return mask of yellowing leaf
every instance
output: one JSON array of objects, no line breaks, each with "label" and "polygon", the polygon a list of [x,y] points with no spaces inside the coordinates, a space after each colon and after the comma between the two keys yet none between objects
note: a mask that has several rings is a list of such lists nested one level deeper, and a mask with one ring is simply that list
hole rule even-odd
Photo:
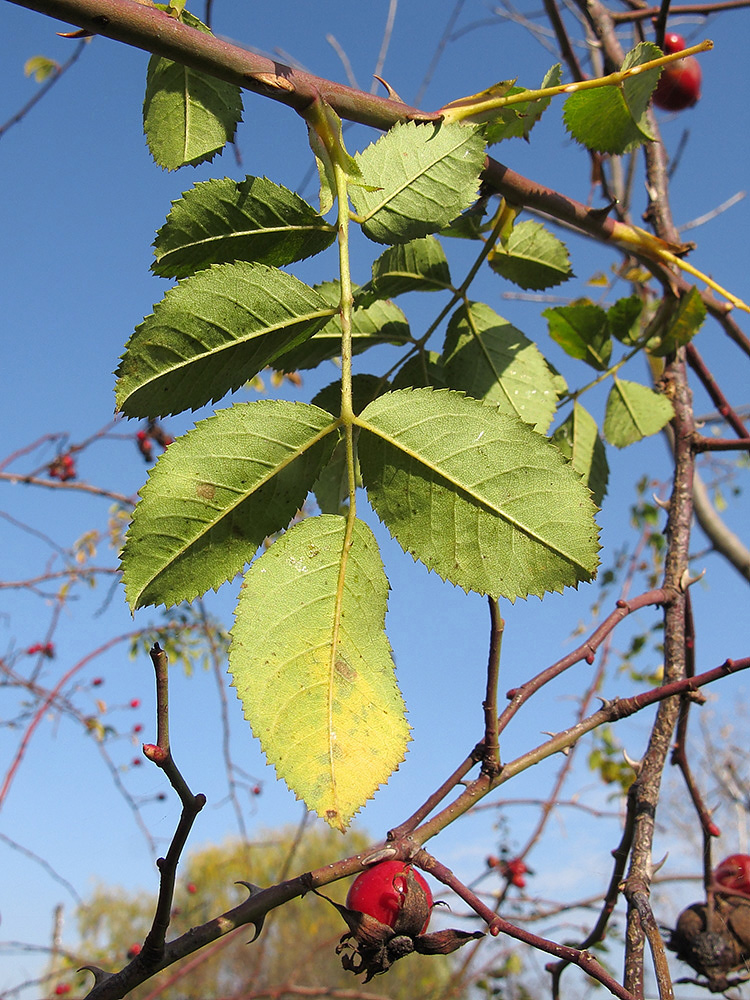
[{"label": "yellowing leaf", "polygon": [[355,521],[351,547],[344,556],[346,519],[334,514],[302,520],[271,546],[249,569],[240,594],[230,652],[230,671],[246,717],[279,775],[308,807],[343,832],[352,817],[401,762],[409,738],[402,697],[397,687],[390,647],[384,630],[388,585],[374,537],[365,523]]}]

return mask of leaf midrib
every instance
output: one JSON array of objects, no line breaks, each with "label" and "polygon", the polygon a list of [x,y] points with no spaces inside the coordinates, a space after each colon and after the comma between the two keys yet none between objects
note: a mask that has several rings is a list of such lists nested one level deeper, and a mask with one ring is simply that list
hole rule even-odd
[{"label": "leaf midrib", "polygon": [[[359,417],[355,417],[355,423],[362,429],[370,432],[418,463],[425,468],[430,470],[439,476],[456,491],[468,497],[481,506],[494,516],[502,520],[547,550],[556,554],[568,562],[588,572],[583,563],[576,558],[509,515],[496,507],[489,501],[431,462],[426,461],[424,457],[406,445],[393,438]],[[417,424],[411,424],[410,429]]]}]

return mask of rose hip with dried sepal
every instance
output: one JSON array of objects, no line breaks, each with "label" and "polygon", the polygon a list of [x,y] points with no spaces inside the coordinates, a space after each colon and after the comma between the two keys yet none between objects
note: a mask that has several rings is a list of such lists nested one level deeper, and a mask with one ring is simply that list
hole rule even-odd
[{"label": "rose hip with dried sepal", "polygon": [[484,936],[480,931],[472,933],[451,929],[425,934],[433,904],[432,895],[425,880],[410,864],[399,861],[383,861],[367,869],[359,875],[351,887],[344,907],[328,899],[344,918],[349,930],[341,939],[336,951],[341,957],[343,968],[356,974],[365,973],[365,983],[375,976],[386,972],[395,961],[413,952],[424,954],[449,954],[469,941]]},{"label": "rose hip with dried sepal", "polygon": [[421,874],[401,861],[384,861],[360,873],[350,888],[345,903],[349,909],[370,915],[382,923],[393,928],[407,926],[412,934],[423,933],[427,928],[433,904],[432,894],[426,881]]}]

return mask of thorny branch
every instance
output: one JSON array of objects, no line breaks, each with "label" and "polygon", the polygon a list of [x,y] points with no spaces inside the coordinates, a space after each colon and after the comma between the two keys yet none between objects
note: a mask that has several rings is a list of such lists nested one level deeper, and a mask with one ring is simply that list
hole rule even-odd
[{"label": "thorny branch", "polygon": [[[686,359],[711,393],[712,389],[696,353],[687,348],[667,359],[662,378],[676,413],[672,425],[675,465],[668,528],[669,543],[663,587],[622,603],[579,649],[509,694],[510,702],[497,722],[487,721],[485,738],[420,809],[388,835],[392,856],[416,861],[451,885],[487,922],[492,932],[502,931],[581,967],[622,998],[644,997],[644,944],[647,939],[652,951],[661,997],[671,997],[671,984],[660,937],[650,907],[651,849],[661,778],[675,728],[698,688],[750,665],[750,658],[732,661],[693,677],[688,599],[684,583],[688,566],[696,452],[706,444],[695,432]],[[649,744],[629,798],[628,823],[619,848],[604,910],[594,933],[602,931],[630,856],[624,891],[629,903],[625,987],[619,985],[582,949],[567,948],[518,929],[493,912],[419,847],[491,791],[536,762],[573,745],[581,736],[607,721],[619,720],[652,704],[659,705]],[[344,117],[383,129],[404,118],[432,122],[440,116],[322,80],[189,29],[157,10],[124,0],[11,0],[16,3],[181,62],[303,111],[318,93]],[[598,646],[629,613],[647,604],[661,605],[665,614],[665,675],[662,687],[611,703],[500,768],[495,738],[535,692],[574,663],[593,663]],[[294,897],[361,870],[367,857],[358,855],[252,893],[247,901],[169,943],[165,942],[176,866],[188,833],[206,799],[192,794],[173,762],[169,747],[164,654],[156,645],[152,653],[157,676],[158,742],[144,748],[147,756],[164,769],[183,802],[183,812],[166,859],[160,864],[162,884],[154,923],[142,955],[118,974],[104,974],[98,969],[90,1000],[120,997],[158,971],[248,922],[259,928],[266,913]],[[504,165],[488,158],[484,182],[509,200],[555,218],[602,242],[618,247],[616,224],[604,212],[590,208],[519,175]],[[646,146],[650,222],[657,236],[671,244],[679,242],[669,209],[667,164],[661,142]],[[615,32],[617,21],[663,16],[665,7],[613,15],[596,0],[580,5],[612,66],[618,66],[623,58]],[[750,354],[750,343],[737,328],[726,305],[703,293],[707,307],[741,349]],[[683,278],[658,262],[641,257],[669,295],[678,295],[688,287]],[[430,815],[482,759],[486,763],[478,777],[466,785],[455,800],[430,819]],[[711,395],[740,438],[733,445],[742,446],[748,433],[721,395]],[[59,488],[59,483],[0,472],[0,478]],[[557,38],[574,73],[581,71],[560,27]],[[700,13],[747,4],[730,1],[699,7]],[[1,804],[15,769],[11,768],[0,794]],[[130,498],[89,489],[126,504]],[[556,24],[556,7],[548,0],[548,14]],[[489,679],[486,710],[494,700]],[[27,739],[40,719],[38,713],[26,735]],[[563,966],[555,966],[556,983]]]}]

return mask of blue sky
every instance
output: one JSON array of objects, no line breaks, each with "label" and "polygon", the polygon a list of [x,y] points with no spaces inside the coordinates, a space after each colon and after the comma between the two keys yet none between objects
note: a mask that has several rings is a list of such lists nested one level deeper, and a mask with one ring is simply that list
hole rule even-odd
[{"label": "blue sky", "polygon": [[[0,406],[4,456],[51,432],[65,432],[78,443],[113,418],[113,369],[131,331],[169,286],[149,273],[152,240],[175,198],[199,179],[260,174],[297,189],[311,164],[304,128],[293,112],[248,94],[238,139],[241,167],[231,151],[202,168],[164,174],[150,159],[142,133],[141,108],[147,55],[97,37],[74,68],[26,118],[0,139],[4,330]],[[392,586],[388,627],[414,738],[405,764],[360,816],[375,837],[404,817],[404,803],[421,800],[480,737],[488,618],[484,599],[457,590],[413,563],[372,519]],[[0,831],[42,856],[84,896],[96,879],[143,887],[155,884],[152,858],[94,749],[69,721],[49,718],[40,727],[0,816]],[[689,39],[714,38],[716,50],[703,58],[704,98],[691,112],[661,118],[666,143],[674,151],[685,128],[690,134],[671,188],[678,226],[710,211],[748,185],[748,113],[745,99],[747,12],[716,16],[704,29],[696,18],[677,23]],[[216,0],[214,30],[247,46],[293,58],[317,75],[346,79],[326,33],[334,34],[366,88],[377,58],[388,4],[265,4],[261,18],[245,0]],[[494,15],[489,4],[466,0],[459,25],[488,22],[449,43],[422,104],[430,109],[509,77],[534,86],[555,59],[523,29]],[[571,631],[588,619],[596,588],[506,606],[501,691],[572,649]],[[127,735],[135,721],[151,728],[152,672],[147,657],[132,661],[122,646],[84,669],[75,699],[83,712],[104,697],[122,737],[111,753],[124,766],[138,754],[138,744]],[[216,687],[212,675],[172,674],[174,752],[194,789],[208,791],[221,764]],[[748,588],[715,557],[706,557],[707,583],[694,589],[700,670],[748,653]],[[37,866],[0,844],[0,884],[1,940],[45,941],[54,903],[72,900]],[[513,168],[585,202],[590,194],[589,159],[566,135],[553,107],[527,144],[514,140],[494,152]],[[10,117],[39,86],[23,74],[24,60],[39,53],[63,61],[76,43],[55,37],[63,25],[3,2],[1,122]],[[58,651],[48,676],[56,676],[99,645],[154,618],[148,610],[131,619],[118,588],[106,602],[104,584],[66,608],[54,639]],[[63,548],[107,519],[105,499],[2,484],[0,511],[51,535]],[[406,101],[416,94],[454,4],[401,4],[383,74]],[[574,873],[541,850],[532,860],[545,894],[595,892],[607,875],[616,824],[601,832],[567,815],[561,831],[574,856],[588,858]],[[750,198],[688,235],[700,244],[691,260],[748,300],[746,239]],[[658,437],[610,457],[612,474],[601,522],[605,547],[623,544],[635,478],[663,470],[666,443]],[[268,827],[298,820],[301,807],[267,767],[230,691],[234,755],[264,787],[247,820]],[[131,439],[136,427],[123,424],[80,456],[80,474],[86,480],[131,496],[145,479],[145,467]],[[43,597],[5,590],[0,611],[0,642],[6,654],[42,640],[53,610]],[[443,833],[434,848],[469,881],[498,846],[491,813]],[[572,712],[565,683],[576,689],[584,674],[557,685],[510,728],[502,749],[506,759],[525,749]],[[50,546],[4,519],[0,523],[0,580],[17,579],[44,570]],[[539,304],[503,298],[511,289],[487,273],[474,293],[548,349]],[[747,381],[738,353],[710,323],[700,345],[732,402],[747,403]],[[213,794],[194,831],[194,844],[221,839],[234,828],[223,790]],[[564,234],[580,280],[617,262],[614,256]],[[160,772],[145,765],[121,774],[132,794],[150,796],[164,788]],[[36,956],[0,954],[0,991],[37,968]],[[144,816],[157,838],[171,836],[177,811],[172,800],[148,806]],[[306,373],[301,390],[285,389],[288,398],[307,398],[337,375],[333,366],[325,373]],[[335,255],[331,252],[295,272],[308,281],[334,276]],[[412,296],[402,303],[415,329],[427,322],[437,306]],[[648,725],[638,718],[621,731],[632,757],[639,757]],[[741,676],[716,689],[725,713],[748,692]],[[232,583],[207,603],[230,625],[237,587]],[[366,281],[374,247],[362,238],[355,243],[355,280]],[[522,844],[534,813],[511,811],[510,847]],[[553,771],[546,765],[532,787],[507,788],[509,796],[544,795]],[[553,347],[548,356],[574,382],[588,376]],[[745,497],[726,514],[738,532],[748,523]],[[18,732],[0,731],[0,756],[5,760],[17,745]],[[460,247],[450,247],[458,275],[471,257]],[[347,132],[352,149],[370,141],[365,129]],[[675,871],[697,871],[693,858],[676,855]],[[643,361],[635,360],[624,375],[645,381]],[[193,423],[185,417],[168,422],[174,434]],[[588,293],[580,282],[560,290],[570,296]],[[40,466],[55,454],[50,445],[37,453]],[[84,686],[96,675],[106,679],[100,690]],[[601,416],[604,392],[589,404]],[[726,854],[741,845],[728,839]]]}]

